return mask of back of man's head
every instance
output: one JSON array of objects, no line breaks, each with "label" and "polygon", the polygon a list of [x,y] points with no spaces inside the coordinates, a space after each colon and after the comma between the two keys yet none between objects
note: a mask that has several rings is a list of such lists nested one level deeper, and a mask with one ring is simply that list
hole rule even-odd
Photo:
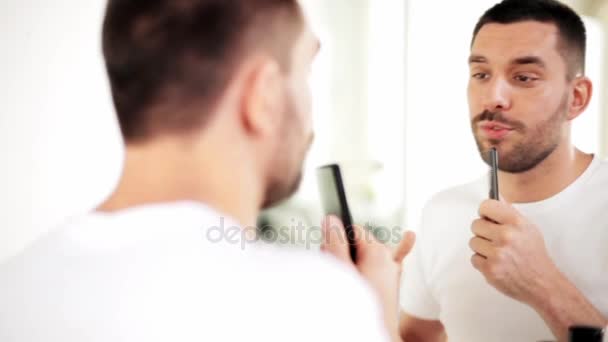
[{"label": "back of man's head", "polygon": [[473,42],[479,31],[487,24],[493,23],[508,24],[526,21],[536,21],[546,23],[552,23],[558,28],[560,35],[560,45],[558,49],[568,65],[568,78],[571,78],[580,73],[584,73],[585,66],[586,32],[584,24],[582,20],[578,14],[570,8],[556,0],[504,0],[485,12],[479,20],[475,27],[473,35]]},{"label": "back of man's head", "polygon": [[291,49],[294,41],[304,24],[297,0],[109,0],[103,30],[103,49],[114,102],[123,137],[128,144],[145,141],[154,136],[169,134],[181,134],[200,129],[210,118],[213,108],[225,90],[236,68],[248,55],[260,50],[275,58],[284,72],[288,72]]}]

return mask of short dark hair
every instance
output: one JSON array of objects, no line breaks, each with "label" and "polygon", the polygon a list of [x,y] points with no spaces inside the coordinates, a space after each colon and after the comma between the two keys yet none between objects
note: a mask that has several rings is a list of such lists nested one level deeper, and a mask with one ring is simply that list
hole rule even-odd
[{"label": "short dark hair", "polygon": [[579,71],[584,73],[585,68],[586,40],[586,30],[583,22],[581,18],[576,12],[566,5],[556,0],[504,0],[485,12],[479,20],[475,27],[471,44],[473,43],[478,33],[484,25],[491,23],[507,24],[525,21],[536,21],[546,23],[552,23],[558,28],[560,36],[560,43],[558,49],[565,60],[568,70],[567,78],[572,78]]},{"label": "short dark hair", "polygon": [[262,50],[277,60],[283,70],[288,73],[292,47],[303,26],[301,10],[296,0],[109,0],[103,27],[103,51],[114,103],[123,137],[126,142],[138,142],[160,133],[181,133],[199,128],[208,120],[212,108],[223,93],[237,65],[252,52]]}]

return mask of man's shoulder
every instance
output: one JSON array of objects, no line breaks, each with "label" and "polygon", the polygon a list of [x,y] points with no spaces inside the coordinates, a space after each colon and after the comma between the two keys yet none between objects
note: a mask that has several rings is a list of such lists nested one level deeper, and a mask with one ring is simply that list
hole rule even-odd
[{"label": "man's shoulder", "polygon": [[[175,215],[144,215],[79,217],[53,230],[16,256],[0,264],[0,301],[7,304],[0,307],[0,325],[9,324],[15,327],[17,335],[24,333],[18,326],[35,312],[40,321],[33,324],[42,324],[61,312],[76,317],[86,317],[99,322],[91,331],[97,333],[106,323],[103,317],[112,317],[121,309],[134,318],[151,315],[154,321],[181,324],[184,312],[196,317],[219,317],[223,311],[227,317],[239,311],[258,317],[255,327],[262,326],[262,317],[277,317],[281,325],[294,331],[304,318],[327,331],[336,328],[336,317],[346,317],[350,322],[359,319],[371,320],[381,316],[373,291],[355,269],[328,255],[315,251],[255,243],[242,244],[216,240],[205,233],[211,224],[228,226],[229,222],[217,221],[217,215],[201,215],[196,211],[191,215],[179,210],[181,228],[171,220]],[[142,302],[171,306],[176,314],[167,315],[163,312],[148,312]],[[380,336],[382,329],[361,329]]]}]

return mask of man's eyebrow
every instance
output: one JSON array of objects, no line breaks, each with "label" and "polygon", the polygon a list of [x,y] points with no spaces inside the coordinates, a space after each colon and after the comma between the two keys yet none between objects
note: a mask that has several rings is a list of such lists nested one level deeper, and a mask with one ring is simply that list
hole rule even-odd
[{"label": "man's eyebrow", "polygon": [[[519,65],[526,65],[531,64],[536,65],[540,67],[545,68],[546,66],[545,62],[540,58],[536,56],[525,56],[519,57],[514,59],[510,61],[510,64]],[[468,64],[481,63],[486,63],[489,61],[484,56],[478,55],[471,55],[468,59]]]},{"label": "man's eyebrow", "polygon": [[487,63],[487,59],[483,56],[479,55],[472,55],[468,58],[468,62],[469,64],[478,63]]},{"label": "man's eyebrow", "polygon": [[545,68],[545,64],[543,60],[540,58],[536,56],[522,56],[524,57],[519,57],[512,60],[510,64],[522,65],[533,64],[538,66],[542,68]]}]

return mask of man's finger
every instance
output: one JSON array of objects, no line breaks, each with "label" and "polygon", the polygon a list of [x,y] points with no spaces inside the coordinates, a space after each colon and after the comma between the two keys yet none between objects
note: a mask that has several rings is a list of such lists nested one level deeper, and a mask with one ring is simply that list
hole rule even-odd
[{"label": "man's finger", "polygon": [[502,202],[494,200],[486,200],[481,203],[479,210],[479,217],[486,218],[498,224],[511,224],[516,223],[519,216],[519,214],[516,209],[506,202]]},{"label": "man's finger", "polygon": [[490,241],[479,237],[474,237],[469,241],[469,246],[472,251],[486,258],[491,257],[495,254],[495,248]]},{"label": "man's finger", "polygon": [[480,218],[472,222],[471,229],[472,233],[477,236],[485,239],[491,241],[495,241],[498,237],[501,231],[502,227],[496,223]]},{"label": "man's finger", "polygon": [[322,223],[323,241],[322,246],[322,250],[332,255],[342,261],[348,263],[352,263],[349,252],[348,242],[343,225],[340,219],[335,216],[331,215],[325,218]]},{"label": "man's finger", "polygon": [[485,265],[487,261],[487,259],[482,256],[478,254],[474,254],[471,258],[471,264],[472,264],[474,268],[482,272],[485,268]]},{"label": "man's finger", "polygon": [[415,233],[411,231],[406,231],[402,239],[395,249],[394,255],[394,259],[397,263],[401,263],[405,257],[409,254],[413,247],[415,243],[416,237]]}]

